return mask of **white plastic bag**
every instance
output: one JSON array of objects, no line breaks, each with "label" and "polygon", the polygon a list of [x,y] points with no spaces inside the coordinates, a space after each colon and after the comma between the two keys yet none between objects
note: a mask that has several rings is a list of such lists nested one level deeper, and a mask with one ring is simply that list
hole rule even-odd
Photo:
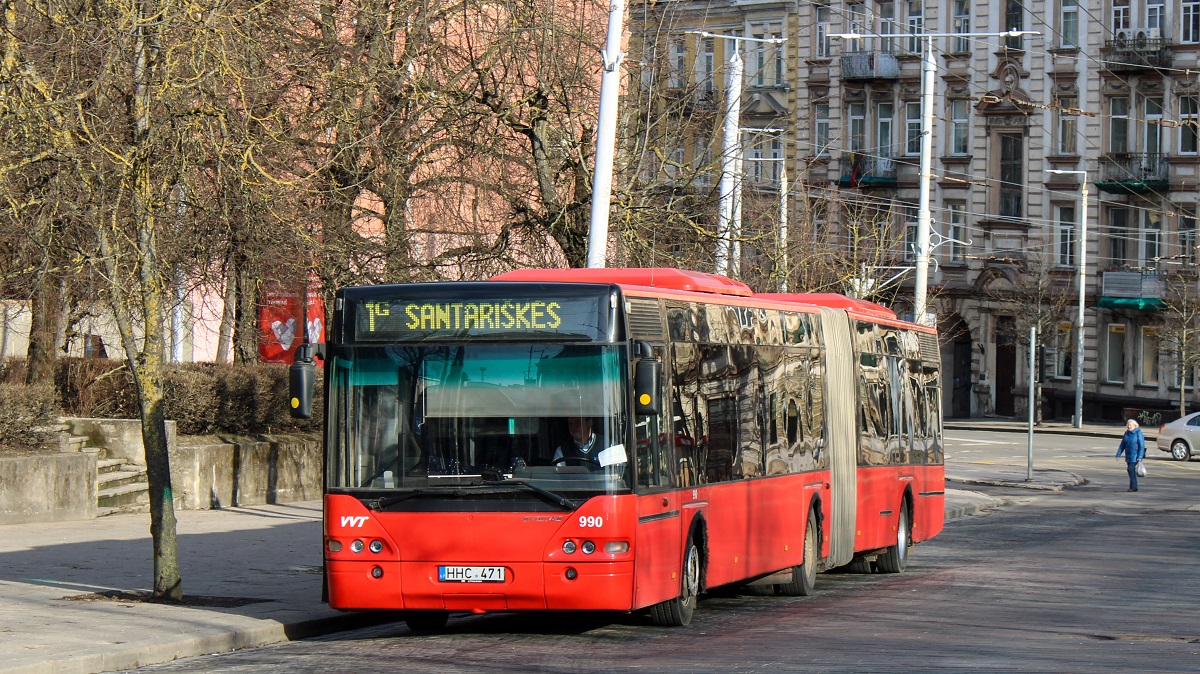
[{"label": "white plastic bag", "polygon": [[1136,465],[1136,472],[1137,476],[1142,477],[1146,477],[1147,473],[1143,460],[1139,460]]}]

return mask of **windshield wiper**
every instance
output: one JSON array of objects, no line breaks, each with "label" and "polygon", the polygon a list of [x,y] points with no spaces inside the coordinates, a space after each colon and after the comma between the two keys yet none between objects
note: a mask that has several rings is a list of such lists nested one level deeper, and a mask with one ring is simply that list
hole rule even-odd
[{"label": "windshield wiper", "polygon": [[489,485],[514,486],[522,487],[540,496],[544,499],[567,510],[576,510],[580,504],[557,493],[543,488],[522,479],[506,479],[500,474],[487,471],[481,480],[482,484]]},{"label": "windshield wiper", "polygon": [[372,510],[381,511],[394,504],[419,496],[439,496],[460,497],[469,493],[460,488],[457,487],[448,489],[443,488],[423,489],[416,489],[391,496],[372,499],[364,501],[365,505]]},{"label": "windshield wiper", "polygon": [[365,500],[364,504],[372,510],[382,511],[395,504],[412,498],[429,496],[459,498],[481,493],[480,487],[521,487],[566,510],[576,510],[580,504],[563,496],[520,479],[505,479],[501,476],[494,478],[489,475],[478,482],[463,486],[415,489],[387,497]]}]

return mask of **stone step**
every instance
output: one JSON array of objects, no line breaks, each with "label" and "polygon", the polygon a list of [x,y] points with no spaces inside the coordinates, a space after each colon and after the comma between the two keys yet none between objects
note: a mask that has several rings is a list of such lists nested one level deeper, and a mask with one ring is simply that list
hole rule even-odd
[{"label": "stone step", "polygon": [[144,482],[137,482],[118,486],[97,489],[97,509],[114,508],[123,508],[127,506],[148,507],[149,502],[148,491],[148,484]]},{"label": "stone step", "polygon": [[97,517],[103,517],[108,515],[121,514],[149,513],[149,504],[129,504],[131,505],[104,507],[97,507]]},{"label": "stone step", "polygon": [[87,436],[69,436],[66,441],[64,451],[73,452],[81,451],[89,445],[91,439]]},{"label": "stone step", "polygon": [[120,471],[127,462],[123,459],[111,459],[98,457],[97,464],[97,471],[98,475]]},{"label": "stone step", "polygon": [[140,484],[144,487],[149,487],[146,484],[146,471],[134,466],[122,465],[119,470],[101,473],[97,477],[96,485],[98,495],[103,490],[119,487],[132,484]]}]

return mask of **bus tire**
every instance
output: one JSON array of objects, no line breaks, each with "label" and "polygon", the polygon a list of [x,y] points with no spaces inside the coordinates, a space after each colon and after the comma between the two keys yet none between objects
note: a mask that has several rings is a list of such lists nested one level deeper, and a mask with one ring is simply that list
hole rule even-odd
[{"label": "bus tire", "polygon": [[693,530],[688,537],[684,550],[681,575],[681,590],[680,595],[672,599],[651,606],[651,616],[654,623],[660,626],[684,626],[690,623],[696,606],[701,585],[701,554],[696,544]]},{"label": "bus tire", "polygon": [[435,632],[440,631],[446,626],[448,619],[448,612],[435,610],[424,610],[420,611],[409,611],[405,613],[405,622],[411,631],[420,633]]},{"label": "bus tire", "polygon": [[902,573],[907,566],[908,552],[911,540],[910,518],[908,508],[902,503],[900,510],[896,533],[897,539],[896,544],[887,548],[876,560],[876,566],[881,573]]},{"label": "bus tire", "polygon": [[799,565],[793,567],[791,581],[777,586],[780,594],[786,596],[811,596],[815,589],[817,562],[817,525],[815,512],[810,511],[804,537],[803,550],[803,562]]}]

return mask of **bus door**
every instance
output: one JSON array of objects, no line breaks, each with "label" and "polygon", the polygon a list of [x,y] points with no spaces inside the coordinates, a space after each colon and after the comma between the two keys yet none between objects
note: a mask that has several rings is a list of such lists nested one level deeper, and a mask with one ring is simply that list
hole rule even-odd
[{"label": "bus door", "polygon": [[[637,463],[637,528],[635,538],[635,606],[644,607],[678,596],[680,592],[680,577],[683,540],[680,493],[676,487],[680,466],[671,425],[664,423],[664,415],[669,419],[673,409],[669,403],[664,403],[658,415],[638,415],[635,419],[635,431]],[[655,347],[656,356],[662,358],[662,348]],[[668,402],[669,397],[659,397]]]}]

